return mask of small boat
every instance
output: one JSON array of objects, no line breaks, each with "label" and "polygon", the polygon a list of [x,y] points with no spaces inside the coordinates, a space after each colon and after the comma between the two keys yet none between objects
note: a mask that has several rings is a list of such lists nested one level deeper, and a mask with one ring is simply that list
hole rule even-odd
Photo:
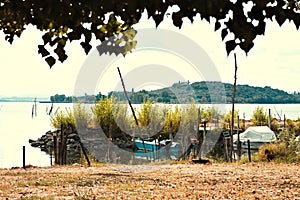
[{"label": "small boat", "polygon": [[152,151],[159,150],[160,146],[160,144],[159,144],[157,139],[153,140],[139,139],[135,139],[135,144],[137,148],[141,150]]},{"label": "small boat", "polygon": [[[250,127],[242,133],[240,135],[241,148],[244,149],[248,149],[248,139],[250,142],[250,150],[258,150],[261,145],[272,142],[276,140],[276,136],[275,134],[269,127],[265,126],[254,126]],[[234,135],[233,138],[233,144],[235,149],[237,149],[237,135]]]},{"label": "small boat", "polygon": [[172,142],[174,141],[168,139],[157,142],[159,141],[156,139],[146,139],[148,140],[142,139],[135,139],[135,143],[136,147],[140,150],[136,151],[139,153],[140,157],[143,153],[148,155],[149,152],[153,152],[155,153],[159,152],[160,156],[164,156],[168,158],[175,159],[176,159],[179,157],[180,147],[180,143],[176,142]]}]

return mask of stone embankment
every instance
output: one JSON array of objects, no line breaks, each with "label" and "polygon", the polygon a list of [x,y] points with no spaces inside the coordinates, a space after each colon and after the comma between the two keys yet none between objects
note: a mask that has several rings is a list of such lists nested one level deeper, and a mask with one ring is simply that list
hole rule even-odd
[{"label": "stone embankment", "polygon": [[[64,156],[66,161],[65,164],[69,164],[79,162],[82,157],[83,150],[93,157],[93,159],[103,162],[118,162],[125,163],[129,162],[132,152],[134,148],[131,141],[122,141],[118,139],[112,140],[107,138],[101,129],[83,129],[85,130],[73,131],[63,131],[63,137],[60,130],[54,131],[49,131],[44,134],[39,138],[35,140],[29,138],[29,142],[33,148],[34,147],[39,148],[46,153],[55,157],[55,153],[58,154],[66,154],[62,156]],[[59,148],[61,144],[65,150],[60,151]],[[122,157],[127,159],[120,160]],[[128,154],[128,156],[124,156],[124,154]],[[67,153],[62,153],[65,151]]]}]

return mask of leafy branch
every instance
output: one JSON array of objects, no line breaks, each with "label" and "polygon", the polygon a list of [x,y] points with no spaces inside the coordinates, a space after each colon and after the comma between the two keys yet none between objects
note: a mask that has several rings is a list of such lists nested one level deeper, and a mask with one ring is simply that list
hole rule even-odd
[{"label": "leafy branch", "polygon": [[[56,62],[57,57],[60,62],[64,62],[68,57],[64,49],[68,43],[78,39],[82,42],[80,43],[86,54],[88,54],[92,47],[90,43],[93,35],[99,42],[101,48],[100,54],[109,53],[121,54],[125,55],[135,47],[136,43],[134,39],[136,32],[132,26],[140,21],[143,12],[147,11],[148,17],[153,19],[157,26],[164,20],[166,15],[172,15],[173,25],[181,29],[183,22],[183,18],[188,18],[192,23],[198,13],[202,19],[214,25],[216,31],[220,31],[221,37],[224,41],[228,55],[238,46],[247,53],[253,48],[255,38],[259,35],[265,35],[266,20],[276,21],[280,26],[287,20],[294,23],[299,30],[300,22],[299,8],[300,4],[298,0],[239,0],[235,1],[231,0],[187,0],[183,1],[179,0],[155,0],[150,2],[141,0],[125,0],[104,1],[88,0],[84,1],[70,0],[47,0],[43,1],[35,0],[0,0],[0,29],[5,35],[5,40],[12,43],[15,37],[20,37],[27,25],[31,24],[44,33],[42,37],[44,43],[38,46],[38,51],[45,59],[51,68]],[[179,6],[179,11],[172,13],[167,13],[168,8],[173,6]],[[229,37],[229,33],[233,33],[233,37]]]}]

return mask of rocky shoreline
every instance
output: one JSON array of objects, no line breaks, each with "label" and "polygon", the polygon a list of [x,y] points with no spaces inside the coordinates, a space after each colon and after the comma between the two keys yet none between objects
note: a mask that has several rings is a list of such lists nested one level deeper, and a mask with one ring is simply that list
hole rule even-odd
[{"label": "rocky shoreline", "polygon": [[[39,138],[35,140],[33,139],[29,139],[29,142],[32,147],[39,148],[44,152],[50,155],[55,155],[55,151],[57,151],[57,146],[65,140],[66,152],[66,164],[71,164],[80,162],[83,156],[83,148],[87,154],[92,155],[95,160],[102,162],[113,162],[128,163],[129,161],[128,159],[120,160],[121,157],[125,157],[118,154],[123,153],[128,154],[129,159],[132,152],[137,148],[129,141],[123,141],[117,139],[113,141],[107,138],[101,130],[102,129],[85,129],[78,131],[69,131],[65,139],[61,137],[61,130],[52,131],[48,131]],[[55,140],[57,140],[56,143],[59,143],[55,145]]]},{"label": "rocky shoreline", "polygon": [[[39,148],[44,152],[50,155],[50,156],[54,156],[55,154],[55,138],[59,136],[60,132],[61,131],[48,131],[45,133],[39,138],[35,140],[31,139],[29,139],[29,143],[32,147]],[[66,140],[66,151],[67,159],[66,163],[70,164],[78,162],[80,160],[82,152],[81,151],[80,142],[80,138],[76,132],[75,132],[68,134]],[[61,142],[60,140],[57,142]]]}]

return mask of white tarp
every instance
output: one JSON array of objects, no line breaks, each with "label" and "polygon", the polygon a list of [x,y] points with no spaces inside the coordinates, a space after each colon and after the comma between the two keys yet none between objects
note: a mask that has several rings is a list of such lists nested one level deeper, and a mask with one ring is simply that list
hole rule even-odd
[{"label": "white tarp", "polygon": [[[243,142],[248,140],[249,138],[250,142],[270,142],[276,140],[276,136],[274,132],[267,126],[253,126],[248,128],[242,133],[240,133],[240,141]],[[236,141],[237,139],[237,134],[236,134],[233,136],[233,140]]]}]

